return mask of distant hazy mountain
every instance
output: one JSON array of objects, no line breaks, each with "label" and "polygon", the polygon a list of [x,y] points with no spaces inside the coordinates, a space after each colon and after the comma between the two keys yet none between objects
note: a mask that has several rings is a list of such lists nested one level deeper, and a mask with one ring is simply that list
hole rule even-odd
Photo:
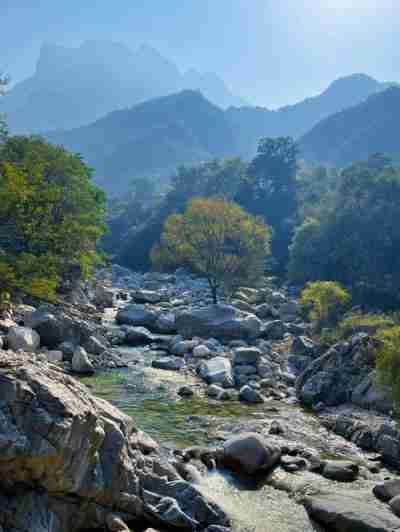
[{"label": "distant hazy mountain", "polygon": [[375,152],[384,152],[396,156],[400,155],[400,138],[399,134],[400,114],[400,87],[391,87],[382,92],[371,96],[365,101],[323,120],[301,139],[300,145],[303,156],[306,160],[343,166],[352,162],[366,159]]},{"label": "distant hazy mountain", "polygon": [[54,45],[46,45],[42,47],[34,76],[16,85],[3,99],[0,110],[7,114],[9,124],[13,132],[39,132],[60,129],[68,129],[90,123],[112,111],[130,106],[157,97],[174,93],[184,89],[200,89],[209,100],[222,107],[240,104],[240,100],[232,94],[221,79],[215,74],[202,74],[192,71],[182,74],[176,65],[148,46],[142,46],[135,52],[121,44],[111,42],[89,41],[84,43],[78,48],[70,48]]},{"label": "distant hazy mountain", "polygon": [[109,192],[118,193],[125,191],[131,180],[138,176],[143,177],[158,175],[165,178],[181,164],[189,164],[209,160],[213,158],[235,155],[238,151],[231,128],[222,110],[205,99],[199,91],[184,91],[179,93],[146,102],[125,110],[115,111],[90,125],[64,132],[54,132],[47,135],[49,140],[82,154],[91,166],[95,168],[97,181]]},{"label": "distant hazy mountain", "polygon": [[253,107],[231,108],[227,110],[227,115],[238,136],[238,142],[244,156],[250,156],[254,154],[258,139],[263,136],[284,136],[288,135],[298,138],[302,136],[324,118],[363,101],[369,96],[386,88],[392,84],[381,83],[364,74],[356,74],[335,80],[324,92],[317,96],[306,99],[294,105],[286,106],[274,111],[265,108]]}]

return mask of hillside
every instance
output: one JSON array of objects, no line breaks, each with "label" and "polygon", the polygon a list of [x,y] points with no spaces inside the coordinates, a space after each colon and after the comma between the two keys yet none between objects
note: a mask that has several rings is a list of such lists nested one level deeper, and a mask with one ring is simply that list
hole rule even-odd
[{"label": "hillside", "polygon": [[241,154],[246,157],[253,156],[258,139],[263,136],[285,136],[289,135],[298,138],[305,134],[319,122],[325,118],[342,110],[355,105],[361,102],[371,95],[387,88],[388,84],[381,83],[364,74],[356,74],[335,80],[325,91],[314,97],[308,98],[296,104],[283,107],[274,111],[259,107],[253,107],[231,108],[227,110],[227,115],[238,136],[238,143],[241,148]]},{"label": "hillside", "polygon": [[203,74],[192,70],[182,74],[175,64],[151,47],[144,45],[134,52],[122,44],[102,41],[87,41],[77,48],[68,48],[61,46],[47,44],[42,47],[34,75],[18,84],[10,90],[1,103],[0,111],[5,112],[12,131],[28,133],[48,131],[60,129],[69,129],[90,123],[110,112],[154,98],[187,89],[201,90],[208,99],[219,106],[240,105],[244,102],[232,94],[221,79],[215,74]]},{"label": "hillside", "polygon": [[383,152],[397,156],[400,152],[400,142],[398,134],[398,129],[400,121],[400,87],[391,87],[384,91],[369,97],[366,101],[327,118],[314,127],[310,132],[303,136],[300,143],[303,156],[306,160],[315,162],[326,163],[343,166],[354,161],[367,159],[373,152]]},{"label": "hillside", "polygon": [[173,95],[155,99],[135,106],[126,110],[116,111],[90,125],[64,132],[48,133],[47,138],[54,143],[61,144],[75,152],[81,153],[91,166],[95,167],[97,180],[107,190],[112,193],[122,192],[134,177],[159,176],[166,179],[180,164],[189,164],[224,156],[235,155],[237,150],[231,128],[222,110],[212,104],[197,91],[184,91]]}]

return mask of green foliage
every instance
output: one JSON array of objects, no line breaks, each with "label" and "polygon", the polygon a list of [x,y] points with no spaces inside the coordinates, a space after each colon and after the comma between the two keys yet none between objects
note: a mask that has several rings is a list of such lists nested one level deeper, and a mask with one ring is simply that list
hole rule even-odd
[{"label": "green foliage", "polygon": [[379,380],[382,385],[390,387],[397,410],[400,406],[400,325],[380,332],[377,336],[379,344],[377,349],[376,368],[377,366]]},{"label": "green foliage", "polygon": [[371,335],[374,335],[381,331],[394,327],[396,323],[391,317],[383,314],[352,314],[347,316],[340,322],[338,327],[341,338],[346,338],[357,332],[366,332]]},{"label": "green foliage", "polygon": [[272,245],[273,256],[278,262],[278,272],[283,273],[286,267],[288,256],[288,248],[297,216],[296,182],[297,160],[298,150],[295,142],[289,137],[281,137],[277,139],[267,138],[260,139],[257,155],[250,164],[246,178],[242,180],[241,185],[235,198],[236,201],[252,214],[262,216],[266,222],[271,225],[274,231],[274,239]]},{"label": "green foliage", "polygon": [[104,230],[105,198],[103,193],[92,184],[90,170],[78,156],[70,154],[62,148],[53,146],[36,137],[9,137],[0,147],[0,264],[4,271],[9,271],[7,286],[1,286],[3,291],[11,292],[16,290],[46,299],[52,299],[61,282],[65,286],[89,274],[98,260],[96,244]]},{"label": "green foliage", "polygon": [[339,185],[331,206],[319,214],[318,223],[306,220],[296,233],[292,242],[289,274],[291,279],[297,281],[311,281],[317,279],[334,280],[350,288],[355,300],[363,304],[371,304],[385,308],[396,308],[400,302],[400,225],[400,171],[396,168],[388,165],[387,158],[376,154],[368,161],[353,165],[342,172]]},{"label": "green foliage", "polygon": [[302,291],[300,304],[301,303],[303,309],[310,319],[316,323],[317,329],[320,329],[325,326],[331,326],[336,324],[339,317],[349,305],[351,298],[350,294],[338,284],[334,282],[323,282],[319,281],[317,282],[309,283],[306,288]]},{"label": "green foliage", "polygon": [[[4,116],[0,114],[0,142],[4,142],[8,134],[8,129],[5,118]],[[0,73],[0,97],[4,95],[9,81],[7,77],[6,77]]]},{"label": "green foliage", "polygon": [[153,249],[152,259],[155,266],[174,266],[183,265],[189,267],[194,271],[207,277],[215,302],[217,302],[217,292],[222,286],[229,291],[243,283],[254,283],[263,273],[271,239],[271,230],[261,221],[251,216],[236,204],[224,200],[199,198],[193,200],[182,215],[171,215],[166,221],[160,244]]}]

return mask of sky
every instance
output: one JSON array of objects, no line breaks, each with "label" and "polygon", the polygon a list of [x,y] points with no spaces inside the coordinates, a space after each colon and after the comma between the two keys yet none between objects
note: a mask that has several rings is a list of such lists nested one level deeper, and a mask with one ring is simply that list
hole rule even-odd
[{"label": "sky", "polygon": [[0,71],[4,71],[16,82],[32,74],[43,42],[75,46],[86,40],[110,40],[124,43],[133,49],[143,43],[154,46],[164,55],[175,62],[182,71],[193,67],[201,71],[214,72],[223,78],[232,91],[252,104],[273,108],[292,103],[320,92],[334,79],[353,73],[363,72],[383,81],[400,81],[400,59],[398,51],[398,39],[400,35],[400,0],[0,0]]}]

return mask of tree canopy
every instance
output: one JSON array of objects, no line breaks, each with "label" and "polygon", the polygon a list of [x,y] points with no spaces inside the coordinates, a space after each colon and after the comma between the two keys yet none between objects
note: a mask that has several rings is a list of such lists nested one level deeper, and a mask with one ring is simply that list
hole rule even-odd
[{"label": "tree canopy", "polygon": [[8,137],[0,147],[0,269],[5,274],[2,289],[17,290],[39,297],[52,297],[57,288],[88,274],[99,259],[96,248],[97,242],[104,230],[105,196],[91,181],[91,171],[77,155],[73,155],[62,148],[50,145],[38,137]]},{"label": "tree canopy", "polygon": [[181,265],[189,267],[192,271],[204,275],[208,280],[215,304],[219,289],[231,290],[244,282],[253,283],[264,273],[265,261],[270,248],[271,231],[262,221],[248,214],[238,205],[224,200],[197,198],[192,201],[182,215],[171,215],[166,221],[160,244],[152,250],[152,259],[156,266],[174,266]]}]

